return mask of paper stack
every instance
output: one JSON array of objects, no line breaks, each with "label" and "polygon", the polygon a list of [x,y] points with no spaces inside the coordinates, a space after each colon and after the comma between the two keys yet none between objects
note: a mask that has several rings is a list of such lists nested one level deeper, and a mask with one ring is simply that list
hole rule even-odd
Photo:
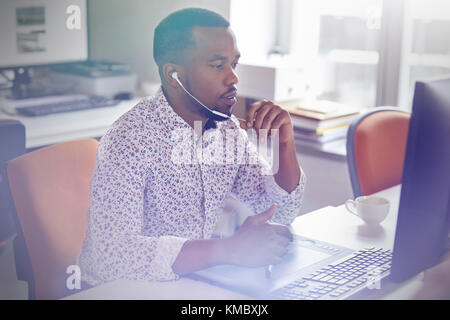
[{"label": "paper stack", "polygon": [[335,102],[327,101],[318,101],[308,104],[282,106],[290,113],[294,128],[294,134],[297,143],[320,148],[327,144],[341,139],[345,139],[349,125],[360,113],[359,109]]}]

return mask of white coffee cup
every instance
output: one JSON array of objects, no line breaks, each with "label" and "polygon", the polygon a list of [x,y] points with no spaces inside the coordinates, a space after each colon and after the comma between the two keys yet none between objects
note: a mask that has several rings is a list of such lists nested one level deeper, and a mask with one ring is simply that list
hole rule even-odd
[{"label": "white coffee cup", "polygon": [[390,207],[390,203],[388,199],[382,197],[368,196],[361,196],[353,200],[350,199],[345,202],[345,206],[349,212],[361,218],[366,224],[371,225],[376,225],[382,222],[387,216],[389,212]]}]

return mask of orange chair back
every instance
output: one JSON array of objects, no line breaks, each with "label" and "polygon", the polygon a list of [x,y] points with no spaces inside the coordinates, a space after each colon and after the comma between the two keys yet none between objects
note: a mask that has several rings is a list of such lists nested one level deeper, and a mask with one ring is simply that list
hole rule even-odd
[{"label": "orange chair back", "polygon": [[410,114],[399,110],[391,109],[381,109],[364,115],[355,121],[349,129],[347,140],[347,155],[354,196],[368,195],[401,183],[408,131],[409,126]]},{"label": "orange chair back", "polygon": [[10,161],[7,171],[11,192],[22,229],[30,258],[34,277],[35,295],[36,299],[53,299],[63,297],[66,293],[67,266],[76,264],[76,258],[82,246],[86,230],[89,201],[89,188],[94,168],[98,143],[94,138],[62,143],[39,149]]}]

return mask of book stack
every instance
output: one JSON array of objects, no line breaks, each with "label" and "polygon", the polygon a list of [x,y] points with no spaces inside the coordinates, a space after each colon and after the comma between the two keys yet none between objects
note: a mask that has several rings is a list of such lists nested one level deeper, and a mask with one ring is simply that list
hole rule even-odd
[{"label": "book stack", "polygon": [[323,149],[325,145],[338,142],[346,138],[348,128],[351,123],[359,114],[360,110],[346,105],[329,101],[317,101],[310,104],[306,104],[282,106],[290,113],[294,128],[294,135],[297,144]]}]

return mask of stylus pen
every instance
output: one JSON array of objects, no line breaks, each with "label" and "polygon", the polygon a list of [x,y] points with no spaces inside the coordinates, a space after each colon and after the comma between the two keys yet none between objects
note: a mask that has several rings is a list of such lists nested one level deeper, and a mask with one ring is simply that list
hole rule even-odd
[{"label": "stylus pen", "polygon": [[266,278],[269,279],[271,278],[272,273],[273,265],[268,265],[267,269],[266,270]]}]

